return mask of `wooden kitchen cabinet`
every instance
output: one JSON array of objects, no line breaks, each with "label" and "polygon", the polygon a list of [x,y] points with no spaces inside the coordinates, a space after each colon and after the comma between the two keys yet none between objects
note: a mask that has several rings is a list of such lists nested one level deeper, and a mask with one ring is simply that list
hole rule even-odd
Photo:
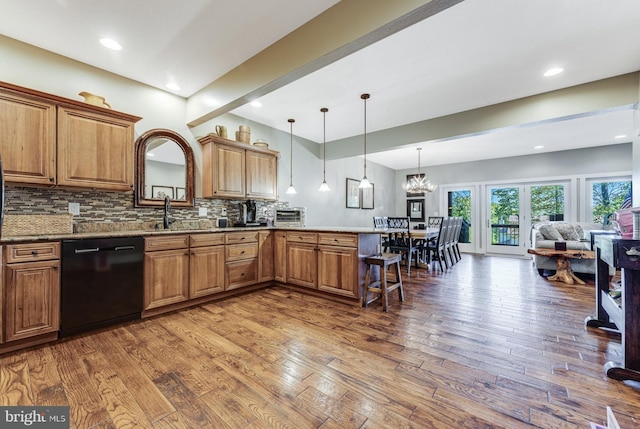
[{"label": "wooden kitchen cabinet", "polygon": [[172,235],[170,236],[149,237],[145,238],[144,277],[144,294],[143,309],[148,310],[184,301],[189,298],[189,235]]},{"label": "wooden kitchen cabinet", "polygon": [[203,197],[218,198],[253,199],[275,200],[277,196],[277,166],[278,152],[208,135],[198,140],[202,146],[203,172],[202,188],[203,186]]},{"label": "wooden kitchen cabinet", "polygon": [[56,104],[49,100],[39,99],[0,88],[0,148],[5,178],[7,182],[47,185],[55,185],[56,153]]},{"label": "wooden kitchen cabinet", "polygon": [[277,196],[277,156],[271,153],[258,152],[246,150],[246,197],[252,199],[276,200]]},{"label": "wooden kitchen cabinet", "polygon": [[274,239],[273,246],[274,246],[273,253],[274,280],[284,283],[286,282],[286,274],[287,254],[286,245],[287,247],[286,237],[287,233],[284,231],[276,230],[273,234]]},{"label": "wooden kitchen cabinet", "polygon": [[3,292],[4,304],[3,324],[4,328],[3,341],[10,342],[24,339],[58,331],[60,322],[60,245],[57,241],[56,242],[38,243],[14,244],[5,246],[3,254],[4,266],[4,288]]},{"label": "wooden kitchen cabinet", "polygon": [[141,119],[135,116],[7,83],[0,81],[0,145],[6,182],[13,183],[99,189],[121,191],[129,191],[133,188],[134,166],[134,124]]},{"label": "wooden kitchen cabinet", "polygon": [[274,235],[271,231],[263,230],[259,232],[259,254],[258,261],[259,265],[258,269],[259,273],[258,280],[260,282],[270,281],[274,279]]},{"label": "wooden kitchen cabinet", "polygon": [[[319,238],[318,265],[318,289],[324,291],[356,299],[359,295],[358,272],[358,259],[357,236],[353,234],[333,235],[319,234]],[[345,243],[348,245],[353,243],[353,246],[349,247],[335,245],[335,243]]]},{"label": "wooden kitchen cabinet", "polygon": [[259,240],[259,231],[255,230],[250,230],[246,231],[225,233],[225,265],[226,283],[225,290],[230,290],[258,283],[258,272],[259,264],[258,260]]},{"label": "wooden kitchen cabinet", "polygon": [[120,191],[128,191],[133,189],[134,164],[134,122],[128,119],[122,119],[106,114],[101,114],[80,109],[60,106],[58,110],[58,125],[57,184],[61,186],[68,186]]},{"label": "wooden kitchen cabinet", "polygon": [[287,283],[298,285],[313,289],[317,289],[317,274],[318,270],[317,255],[317,233],[301,231],[289,231],[287,234],[287,266],[286,270],[287,278]]},{"label": "wooden kitchen cabinet", "polygon": [[210,234],[199,234],[190,236],[189,279],[189,298],[191,299],[218,293],[224,291],[225,285],[225,259],[224,234],[220,233],[214,233]]}]

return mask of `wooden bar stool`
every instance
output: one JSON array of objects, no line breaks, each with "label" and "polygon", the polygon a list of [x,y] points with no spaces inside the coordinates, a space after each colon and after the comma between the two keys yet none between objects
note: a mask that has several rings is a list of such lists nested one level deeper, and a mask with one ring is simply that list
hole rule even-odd
[{"label": "wooden bar stool", "polygon": [[[382,296],[383,311],[388,312],[388,293],[398,289],[399,302],[404,302],[404,297],[400,272],[400,262],[402,258],[402,254],[384,253],[383,254],[370,256],[365,258],[365,263],[367,266],[363,294],[363,306],[366,307],[370,303]],[[388,266],[395,266],[395,282],[388,285],[387,272]],[[378,266],[380,270],[380,280],[371,282],[371,271],[373,266]],[[376,294],[372,299],[368,299],[369,292]]]}]

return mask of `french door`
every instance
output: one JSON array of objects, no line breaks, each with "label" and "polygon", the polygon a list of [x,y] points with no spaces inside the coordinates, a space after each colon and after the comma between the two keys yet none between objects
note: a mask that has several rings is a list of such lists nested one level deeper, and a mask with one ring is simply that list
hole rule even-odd
[{"label": "french door", "polygon": [[566,220],[569,212],[569,182],[557,182],[555,183],[535,183],[512,185],[487,185],[486,239],[487,245],[486,252],[490,253],[514,255],[525,255],[527,248],[531,246],[530,236],[531,224],[541,221],[557,221]]},{"label": "french door", "polygon": [[524,255],[525,250],[526,236],[523,232],[524,185],[507,185],[493,186],[489,185],[487,188],[487,213],[486,217],[487,233],[487,244],[486,249],[487,253],[518,255]]},{"label": "french door", "polygon": [[477,252],[478,235],[476,202],[476,186],[468,187],[447,188],[444,190],[447,203],[447,216],[462,217],[463,221],[459,239],[459,247],[461,252],[472,253]]}]

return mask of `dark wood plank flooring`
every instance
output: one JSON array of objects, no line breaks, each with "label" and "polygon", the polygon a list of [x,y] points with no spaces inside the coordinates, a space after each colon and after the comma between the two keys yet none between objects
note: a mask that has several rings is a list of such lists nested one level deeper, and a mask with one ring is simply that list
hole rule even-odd
[{"label": "dark wood plank flooring", "polygon": [[411,279],[404,277],[406,302],[400,304],[392,293],[390,313],[382,313],[379,301],[364,309],[309,296],[293,288],[277,287],[147,320],[139,321],[0,357],[0,404],[5,405],[70,405],[73,428],[521,428],[587,428],[590,421],[605,423],[605,406],[612,406],[623,428],[640,427],[640,386],[609,379],[603,374],[602,364],[621,355],[620,335],[584,328],[584,317],[593,313],[595,292],[592,278],[583,287],[550,282],[538,276],[529,260],[464,255],[463,260],[446,272],[412,269]]}]

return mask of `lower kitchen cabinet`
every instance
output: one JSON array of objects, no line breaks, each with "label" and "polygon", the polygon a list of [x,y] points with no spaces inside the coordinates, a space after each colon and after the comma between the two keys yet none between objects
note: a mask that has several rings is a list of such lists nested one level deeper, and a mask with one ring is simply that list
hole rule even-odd
[{"label": "lower kitchen cabinet", "polygon": [[317,274],[318,270],[317,257],[317,233],[301,231],[289,231],[287,234],[287,266],[286,271],[287,279],[287,283],[303,286],[308,288],[317,289]]},{"label": "lower kitchen cabinet", "polygon": [[255,230],[250,231],[234,232],[226,233],[225,242],[226,243],[225,252],[226,290],[230,290],[258,283],[259,253],[259,231]]},{"label": "lower kitchen cabinet", "polygon": [[189,235],[173,235],[172,236],[150,237],[145,239],[144,282],[144,302],[143,309],[147,310],[185,301],[189,298]]},{"label": "lower kitchen cabinet", "polygon": [[258,269],[259,274],[258,278],[259,282],[262,282],[274,280],[274,234],[270,231],[264,230],[259,232],[259,271]]},{"label": "lower kitchen cabinet", "polygon": [[286,270],[287,256],[286,252],[287,244],[286,240],[287,232],[278,230],[273,232],[273,258],[274,280],[284,283],[286,280]]},{"label": "lower kitchen cabinet", "polygon": [[353,298],[359,297],[358,284],[358,252],[357,248],[330,246],[319,246],[318,257],[318,290]]},{"label": "lower kitchen cabinet", "polygon": [[2,294],[4,298],[3,331],[0,335],[3,342],[7,342],[25,339],[43,334],[53,333],[59,330],[60,320],[60,244],[55,241],[45,243],[36,243],[14,244],[5,246],[3,255],[4,267],[4,289]]},{"label": "lower kitchen cabinet", "polygon": [[199,234],[190,236],[189,279],[189,298],[191,299],[218,293],[224,291],[225,285],[225,259],[224,234],[218,233],[213,234]]}]

